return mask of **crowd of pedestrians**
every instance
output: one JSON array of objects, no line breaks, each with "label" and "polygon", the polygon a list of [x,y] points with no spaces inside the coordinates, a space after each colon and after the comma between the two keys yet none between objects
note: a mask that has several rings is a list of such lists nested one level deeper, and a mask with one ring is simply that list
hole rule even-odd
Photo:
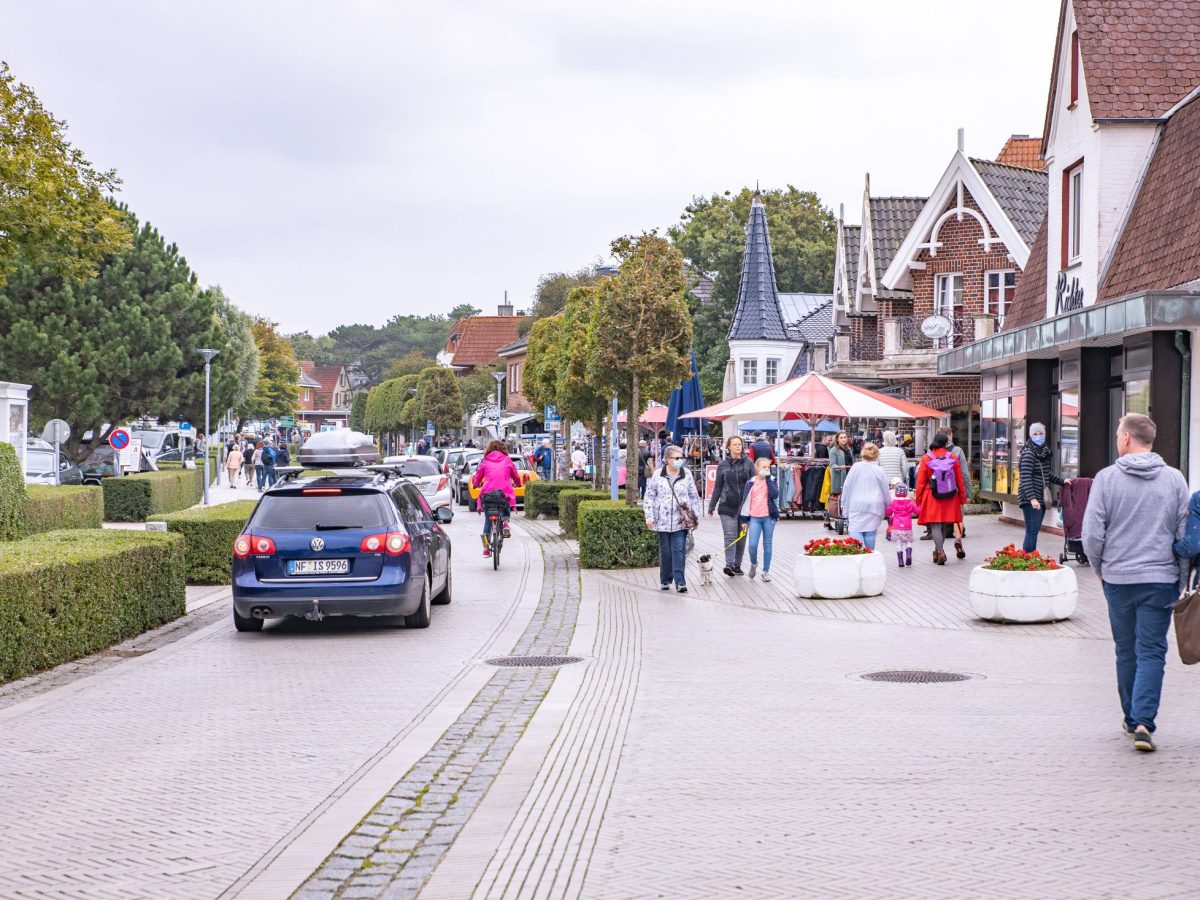
[{"label": "crowd of pedestrians", "polygon": [[286,446],[268,435],[260,439],[238,433],[226,442],[225,468],[228,484],[234,490],[242,479],[247,487],[256,486],[259,493],[274,485],[278,479],[278,468],[290,465],[290,456]]}]

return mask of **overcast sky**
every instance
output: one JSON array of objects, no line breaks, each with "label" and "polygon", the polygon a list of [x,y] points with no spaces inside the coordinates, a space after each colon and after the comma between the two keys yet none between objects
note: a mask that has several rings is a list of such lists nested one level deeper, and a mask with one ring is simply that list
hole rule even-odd
[{"label": "overcast sky", "polygon": [[970,155],[994,157],[1010,133],[1041,134],[1058,5],[1047,0],[1016,0],[999,6],[950,0],[817,3],[806,0],[656,0],[433,2],[363,0],[216,2],[1,0],[0,54],[70,128],[69,136],[99,168],[117,168],[124,182],[120,197],[180,246],[204,284],[221,284],[239,307],[278,320],[284,330],[324,331],[347,322],[381,323],[396,313],[444,312],[465,301],[492,312],[506,290],[522,309],[540,273],[578,268],[603,256],[614,236],[674,224],[691,197],[760,184],[815,190],[829,208],[845,202],[848,222],[858,223],[864,171],[877,195],[926,195],[946,167],[963,126]]}]

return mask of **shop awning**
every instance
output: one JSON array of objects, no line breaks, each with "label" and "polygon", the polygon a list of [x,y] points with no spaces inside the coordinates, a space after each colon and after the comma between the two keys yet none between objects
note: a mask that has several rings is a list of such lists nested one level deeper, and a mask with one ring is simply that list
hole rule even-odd
[{"label": "shop awning", "polygon": [[1169,291],[1141,295],[1100,303],[1037,323],[1017,328],[943,352],[938,357],[938,375],[974,374],[998,364],[1025,359],[1057,359],[1063,350],[1084,346],[1096,347],[1120,345],[1126,337],[1146,331],[1200,328],[1200,294],[1182,291]]}]

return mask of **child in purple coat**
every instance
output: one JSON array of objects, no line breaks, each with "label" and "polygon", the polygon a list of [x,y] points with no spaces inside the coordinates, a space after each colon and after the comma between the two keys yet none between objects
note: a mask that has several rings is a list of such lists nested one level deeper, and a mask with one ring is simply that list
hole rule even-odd
[{"label": "child in purple coat", "polygon": [[901,482],[894,488],[895,498],[886,509],[885,516],[889,524],[893,541],[897,546],[898,563],[900,567],[912,566],[912,518],[919,513],[919,506],[908,497],[908,487]]}]

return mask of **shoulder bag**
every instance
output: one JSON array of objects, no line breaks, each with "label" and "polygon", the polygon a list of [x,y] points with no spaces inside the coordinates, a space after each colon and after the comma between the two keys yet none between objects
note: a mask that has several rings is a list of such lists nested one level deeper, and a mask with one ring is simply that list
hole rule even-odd
[{"label": "shoulder bag", "polygon": [[1185,587],[1173,608],[1173,616],[1176,635],[1177,648],[1182,662],[1186,665],[1192,665],[1200,662],[1200,572],[1194,563],[1190,569]]},{"label": "shoulder bag", "polygon": [[[675,490],[675,482],[670,482],[670,489],[675,500],[680,520],[681,526],[690,532],[698,527],[699,523],[696,514],[689,504],[680,500]],[[691,477],[685,474],[682,478]]]}]

